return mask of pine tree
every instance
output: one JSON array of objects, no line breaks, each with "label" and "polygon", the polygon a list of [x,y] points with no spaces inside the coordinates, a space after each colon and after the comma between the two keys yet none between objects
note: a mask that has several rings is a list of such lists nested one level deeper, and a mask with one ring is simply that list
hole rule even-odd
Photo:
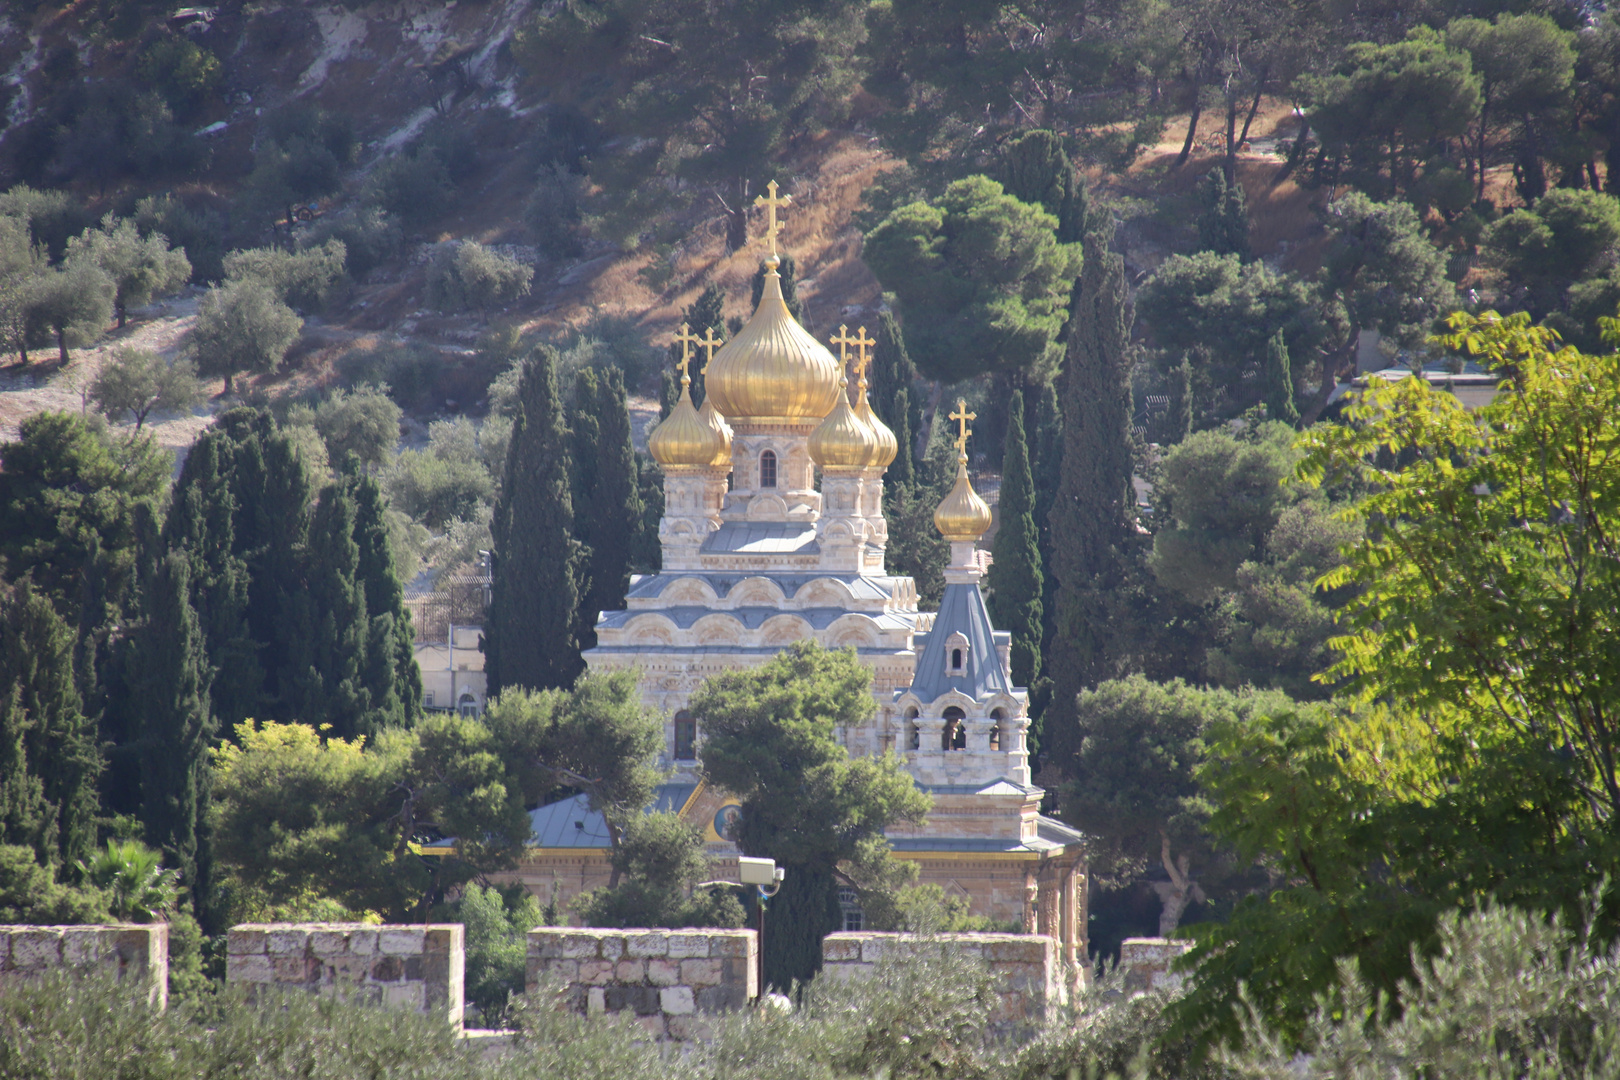
[{"label": "pine tree", "polygon": [[1127,320],[1122,256],[1109,250],[1113,229],[1109,222],[1087,236],[1084,267],[1075,295],[1063,384],[1064,448],[1059,489],[1050,516],[1054,560],[1048,565],[1059,583],[1052,632],[1046,651],[1053,674],[1053,698],[1043,722],[1048,743],[1060,756],[1073,750],[1077,735],[1076,694],[1111,675],[1110,634],[1114,610],[1112,591],[1123,583],[1135,543]]},{"label": "pine tree", "polygon": [[205,905],[209,891],[205,870],[209,862],[204,840],[211,774],[208,755],[218,728],[210,706],[210,687],[214,675],[205,650],[205,634],[191,602],[191,560],[185,549],[169,550],[142,585],[143,620],[132,640],[129,663],[131,700],[139,727],[136,740],[141,778],[141,818],[148,844],[166,852],[181,871],[181,880],[196,907]]},{"label": "pine tree", "polygon": [[1033,686],[1040,673],[1041,657],[1043,572],[1034,519],[1034,489],[1025,436],[1023,394],[1014,392],[1009,404],[1009,418],[1003,456],[1003,472],[999,509],[999,525],[993,548],[993,560],[987,580],[991,613],[997,627],[1011,632],[1011,665],[1014,684],[1027,687]]},{"label": "pine tree", "polygon": [[12,591],[0,620],[0,692],[9,695],[12,724],[22,728],[24,757],[28,769],[39,781],[49,819],[38,837],[36,852],[42,863],[69,865],[89,858],[96,839],[97,779],[102,765],[95,722],[85,717],[74,676],[75,635],[44,596],[36,590],[26,577]]},{"label": "pine tree", "polygon": [[1265,373],[1267,415],[1269,419],[1281,421],[1296,427],[1300,416],[1295,401],[1295,389],[1291,372],[1289,356],[1283,331],[1279,328],[1268,342]]},{"label": "pine tree", "polygon": [[281,680],[284,699],[291,715],[312,726],[331,725],[331,735],[347,739],[376,731],[376,718],[361,677],[362,660],[367,656],[367,639],[370,627],[362,588],[358,580],[359,548],[354,539],[355,505],[340,482],[324,488],[311,518],[305,562],[304,588],[289,599],[290,625],[298,631],[289,642],[287,665]]},{"label": "pine tree", "polygon": [[1252,258],[1248,235],[1249,228],[1243,187],[1235,182],[1229,184],[1222,170],[1218,168],[1211,171],[1197,186],[1203,209],[1197,220],[1199,249],[1221,254],[1237,254],[1245,263]]},{"label": "pine tree", "polygon": [[[796,262],[791,254],[784,252],[780,256],[778,271],[782,293],[786,307],[796,320],[802,321],[802,311],[801,304],[796,295]],[[763,293],[766,270],[765,262],[761,260],[752,279],[751,290],[750,313],[757,308]],[[700,332],[695,322],[692,331]]]},{"label": "pine tree", "polygon": [[[704,337],[711,328],[716,338],[723,340],[728,336],[726,322],[723,315],[724,293],[717,284],[710,283],[696,299],[683,310],[682,320],[693,334]],[[691,379],[691,395],[695,406],[701,406],[706,392],[704,373],[703,353],[699,352],[694,356],[694,363],[688,368]],[[669,362],[666,368],[666,380],[682,356],[682,346],[672,343],[669,350]],[[677,383],[669,400],[670,408],[679,395],[679,388]],[[788,295],[789,279],[784,276],[784,295]],[[759,294],[756,290],[755,299],[756,306]]]},{"label": "pine tree", "polygon": [[574,437],[575,455],[591,457],[590,469],[578,468],[576,477],[591,476],[589,485],[575,481],[576,534],[590,552],[576,633],[581,649],[594,647],[596,640],[594,627],[598,612],[623,609],[643,513],[638,468],[622,376],[616,367],[588,380],[582,378],[576,389]]},{"label": "pine tree", "polygon": [[1184,354],[1179,365],[1170,372],[1167,417],[1167,443],[1174,444],[1181,442],[1192,432],[1194,421],[1191,356]]},{"label": "pine tree", "polygon": [[542,689],[571,686],[583,666],[574,632],[580,589],[582,551],[573,537],[574,515],[570,490],[569,447],[556,373],[556,352],[542,346],[526,361],[519,387],[520,412],[514,424],[502,490],[493,521],[494,560],[491,610],[486,635],[486,673],[491,697],[507,687]]},{"label": "pine tree", "polygon": [[404,603],[404,591],[396,571],[387,525],[385,499],[374,477],[356,473],[348,482],[355,509],[354,539],[358,549],[357,579],[363,591],[369,625],[362,678],[369,700],[371,718],[367,724],[373,728],[408,725],[421,715],[422,683],[414,655],[414,634],[410,614]]}]

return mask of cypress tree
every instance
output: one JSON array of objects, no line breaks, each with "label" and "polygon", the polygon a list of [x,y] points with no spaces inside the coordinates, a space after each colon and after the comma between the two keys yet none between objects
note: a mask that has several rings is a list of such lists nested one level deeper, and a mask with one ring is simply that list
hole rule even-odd
[{"label": "cypress tree", "polygon": [[660,467],[650,456],[637,453],[638,489],[642,510],[637,525],[632,552],[632,567],[636,573],[657,573],[661,568],[661,547],[659,539],[659,525],[664,512],[663,474]]},{"label": "cypress tree", "polygon": [[250,474],[238,492],[240,507],[237,522],[239,537],[245,535],[250,546],[244,557],[249,570],[248,625],[266,675],[255,717],[289,722],[316,722],[298,710],[306,695],[310,649],[307,585],[305,578],[306,550],[314,501],[312,481],[295,447],[283,433],[272,430],[268,437],[251,439],[237,456],[237,468]]},{"label": "cypress tree", "polygon": [[1057,239],[1060,243],[1082,243],[1089,229],[1089,196],[1084,178],[1077,175],[1071,167],[1067,175],[1063,199],[1057,215],[1059,219]]},{"label": "cypress tree", "polygon": [[74,677],[75,633],[26,577],[12,591],[0,622],[0,694],[7,695],[12,727],[21,727],[25,767],[38,779],[48,818],[38,834],[36,852],[42,863],[70,865],[89,858],[96,839],[97,779],[102,765],[95,722],[85,717]]},{"label": "cypress tree", "polygon": [[356,577],[363,591],[369,627],[362,677],[371,710],[371,728],[407,725],[421,716],[421,679],[414,655],[414,633],[410,614],[404,603],[403,587],[397,575],[387,525],[384,495],[373,477],[356,473],[348,482],[355,509],[354,538],[358,551]]},{"label": "cypress tree", "polygon": [[997,627],[1011,632],[1011,667],[1014,684],[1032,687],[1040,673],[1041,657],[1043,571],[1034,520],[1034,489],[1024,430],[1023,394],[1015,391],[1011,398],[1003,456],[1003,472],[999,508],[999,525],[993,548],[993,561],[987,578],[990,610]]},{"label": "cypress tree", "polygon": [[196,907],[204,906],[208,893],[205,869],[208,863],[204,837],[211,776],[208,755],[218,728],[210,706],[210,686],[214,676],[205,651],[205,634],[191,603],[191,560],[183,549],[168,551],[142,585],[143,621],[130,646],[130,694],[139,728],[136,741],[141,777],[141,817],[148,844],[171,854]]},{"label": "cypress tree", "polygon": [[943,425],[935,424],[928,450],[912,483],[886,484],[884,496],[889,535],[885,560],[891,573],[914,578],[920,607],[925,610],[936,610],[944,591],[944,569],[949,560],[949,544],[934,525],[933,513],[954,481],[956,460],[954,447],[949,439],[944,437]]},{"label": "cypress tree", "polygon": [[573,537],[574,515],[571,495],[568,439],[557,382],[555,350],[542,346],[527,359],[519,385],[520,412],[514,424],[502,490],[492,522],[494,557],[491,610],[486,635],[486,673],[491,696],[510,686],[539,689],[570,687],[583,667],[575,634],[576,612],[579,604],[582,552]]},{"label": "cypress tree", "polygon": [[[880,312],[870,378],[870,397],[875,412],[898,435],[903,421],[910,432],[915,433],[921,429],[921,407],[913,389],[919,374],[907,351],[902,329],[890,310]],[[900,448],[911,460],[907,472],[915,472],[916,458],[915,445],[900,440]],[[903,403],[899,397],[902,393],[907,394]]]},{"label": "cypress tree", "polygon": [[359,548],[355,541],[355,505],[342,484],[336,482],[323,489],[309,526],[304,588],[290,598],[291,624],[298,631],[288,644],[288,662],[282,678],[283,698],[290,715],[312,726],[330,725],[334,736],[346,739],[375,732],[377,724],[369,694],[362,684],[361,663],[367,655],[369,620],[362,588],[358,580]]},{"label": "cypress tree", "polygon": [[36,852],[36,858],[47,860],[55,849],[55,821],[40,778],[30,770],[26,743],[30,725],[21,703],[21,686],[0,686],[0,844],[26,847]]},{"label": "cypress tree", "polygon": [[1267,418],[1298,426],[1299,414],[1295,401],[1295,390],[1290,365],[1290,360],[1282,330],[1279,328],[1268,342],[1265,372]]},{"label": "cypress tree", "polygon": [[[693,334],[705,338],[707,330],[712,329],[716,338],[723,340],[727,337],[727,326],[723,315],[724,293],[717,284],[710,283],[694,301],[683,310],[682,320]],[[703,354],[699,352],[689,370],[692,382],[690,389],[694,404],[701,407],[705,394]],[[666,366],[666,382],[681,356],[681,346],[672,342],[669,352],[669,362]],[[671,408],[679,395],[678,382],[668,402]],[[788,294],[790,279],[784,274],[784,295]],[[759,293],[756,288],[755,301],[757,305]]]},{"label": "cypress tree", "polygon": [[1211,171],[1197,186],[1203,209],[1197,220],[1199,249],[1221,254],[1236,254],[1247,263],[1252,257],[1248,236],[1248,222],[1243,187],[1235,182],[1229,184],[1222,170],[1218,168]]},{"label": "cypress tree", "polygon": [[897,451],[895,459],[885,471],[886,484],[907,485],[914,482],[915,474],[912,429],[910,419],[910,391],[902,386],[896,393],[893,399],[894,420],[889,425],[896,437]]},{"label": "cypress tree", "polygon": [[1179,365],[1170,372],[1167,417],[1167,443],[1174,444],[1181,442],[1192,432],[1194,419],[1192,381],[1193,377],[1190,356],[1184,354]]},{"label": "cypress tree", "polygon": [[1110,623],[1114,613],[1111,592],[1123,584],[1135,535],[1127,322],[1122,256],[1109,250],[1113,226],[1107,223],[1087,236],[1084,267],[1074,298],[1063,386],[1064,443],[1059,490],[1049,517],[1053,546],[1051,569],[1059,584],[1051,637],[1046,650],[1053,673],[1053,698],[1043,722],[1048,743],[1060,755],[1074,751],[1077,734],[1076,693],[1111,676]]},{"label": "cypress tree", "polygon": [[576,533],[589,550],[588,562],[576,633],[581,650],[596,644],[595,623],[598,612],[623,609],[643,513],[638,466],[633,444],[625,391],[621,373],[615,367],[589,379],[581,379],[576,389],[574,439],[577,456],[590,456],[591,466],[577,469],[576,476],[590,478],[589,484],[575,483]]}]

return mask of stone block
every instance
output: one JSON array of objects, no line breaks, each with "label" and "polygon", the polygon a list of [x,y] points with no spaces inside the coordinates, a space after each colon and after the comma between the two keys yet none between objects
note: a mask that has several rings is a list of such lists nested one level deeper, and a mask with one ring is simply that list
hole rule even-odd
[{"label": "stone block", "polygon": [[563,959],[562,949],[563,941],[557,934],[531,931],[527,937],[527,951],[530,958],[549,961]]},{"label": "stone block", "polygon": [[614,971],[614,977],[617,982],[628,984],[639,984],[647,979],[647,961],[638,959],[624,959],[617,962]]},{"label": "stone block", "polygon": [[98,963],[110,956],[117,960],[116,943],[112,934],[98,927],[69,928],[63,933],[62,946],[62,963],[67,966],[81,967]]},{"label": "stone block", "polygon": [[598,1015],[606,1011],[605,989],[601,987],[590,987],[587,992],[586,1005],[586,1015]]},{"label": "stone block", "polygon": [[227,983],[268,983],[274,980],[270,957],[258,954],[227,954]]},{"label": "stone block", "polygon": [[266,932],[262,927],[240,926],[229,930],[227,937],[227,954],[260,954],[266,951]]},{"label": "stone block", "polygon": [[627,935],[638,931],[605,931],[600,934],[598,943],[599,953],[602,959],[616,961],[627,955],[626,942]]},{"label": "stone block", "polygon": [[713,1013],[745,1007],[748,1003],[749,995],[745,987],[741,985],[733,984],[702,988],[695,991],[694,998],[695,1007],[699,1012]]},{"label": "stone block", "polygon": [[874,936],[865,938],[861,941],[861,960],[865,963],[877,963],[885,954],[890,942]]},{"label": "stone block", "polygon": [[[572,960],[559,960],[543,963],[538,969],[530,968],[538,972],[548,972],[563,984],[567,984],[579,981],[581,962]],[[531,965],[539,963],[531,958]]]},{"label": "stone block", "polygon": [[420,983],[402,983],[383,987],[383,1002],[387,1007],[408,1009],[420,1012],[425,1008],[424,986]]},{"label": "stone block", "polygon": [[693,1041],[706,1040],[712,1037],[711,1027],[697,1014],[691,1015],[666,1015],[664,1019],[667,1039],[679,1041]]},{"label": "stone block", "polygon": [[985,948],[985,955],[992,964],[1003,963],[1026,963],[1040,964],[1045,962],[1049,952],[1053,952],[1053,939],[1041,935],[1028,940],[1018,941],[999,940],[988,943]]},{"label": "stone block", "polygon": [[423,950],[425,941],[426,931],[424,927],[386,926],[379,929],[378,936],[378,951],[383,954],[396,956],[419,955]]},{"label": "stone block", "polygon": [[681,981],[680,962],[670,959],[655,959],[645,961],[647,966],[646,975],[646,981],[653,986],[662,987],[672,986]]},{"label": "stone block", "polygon": [[661,957],[668,956],[669,934],[657,931],[650,931],[641,933],[627,935],[627,953],[632,957]]},{"label": "stone block", "polygon": [[309,933],[306,929],[293,928],[291,929],[272,929],[266,935],[266,951],[273,956],[302,955],[307,950]]},{"label": "stone block", "polygon": [[313,930],[309,936],[309,949],[317,955],[327,956],[349,952],[349,936],[346,931],[336,930]]},{"label": "stone block", "polygon": [[653,1040],[660,1041],[666,1036],[665,1017],[656,1013],[644,1015],[638,1015],[636,1023],[644,1029]]},{"label": "stone block", "polygon": [[607,986],[605,990],[607,1010],[612,1012],[632,1011],[639,1015],[649,1015],[660,1011],[660,995],[663,991],[656,988],[639,986]]},{"label": "stone block", "polygon": [[350,954],[321,957],[323,982],[350,984],[363,982],[368,975],[374,959],[370,956],[355,956]]},{"label": "stone block", "polygon": [[861,942],[857,939],[838,934],[827,936],[823,943],[823,952],[824,964],[852,961],[858,962],[861,958]]},{"label": "stone block", "polygon": [[351,954],[358,956],[367,956],[375,954],[378,948],[379,930],[372,928],[352,930],[348,935],[349,939],[348,949]]},{"label": "stone block", "polygon": [[579,961],[578,981],[588,985],[606,985],[612,982],[615,965],[612,961],[598,960]]},{"label": "stone block", "polygon": [[404,975],[404,964],[400,957],[389,955],[382,955],[375,958],[371,963],[369,977],[373,982],[391,983],[400,981]]},{"label": "stone block", "polygon": [[11,951],[11,942],[12,934],[0,927],[0,970],[4,970],[9,966]]},{"label": "stone block", "polygon": [[584,932],[578,932],[569,935],[563,939],[561,955],[564,959],[591,960],[601,957],[600,936]]},{"label": "stone block", "polygon": [[693,987],[703,987],[719,985],[723,979],[722,961],[693,959],[681,961],[681,981]]},{"label": "stone block", "polygon": [[31,928],[18,931],[13,935],[11,955],[13,967],[17,969],[39,969],[58,966],[61,960],[64,932],[58,929],[46,928]]},{"label": "stone block", "polygon": [[757,955],[755,943],[757,939],[756,932],[749,930],[741,930],[716,933],[710,937],[710,956],[720,958],[747,958]]},{"label": "stone block", "polygon": [[294,956],[269,956],[273,981],[280,984],[303,984],[319,982],[322,966],[316,958],[298,955]]},{"label": "stone block", "polygon": [[661,1011],[671,1015],[687,1015],[697,1011],[692,988],[684,986],[676,986],[658,990]]},{"label": "stone block", "polygon": [[675,959],[709,958],[711,937],[700,934],[671,934],[668,938],[668,958]]}]

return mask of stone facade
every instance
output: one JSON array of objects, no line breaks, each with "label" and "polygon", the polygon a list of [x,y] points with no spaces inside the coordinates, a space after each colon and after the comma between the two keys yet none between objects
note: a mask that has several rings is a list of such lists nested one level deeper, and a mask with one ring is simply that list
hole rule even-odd
[{"label": "stone facade", "polygon": [[461,924],[381,925],[340,923],[244,924],[229,929],[226,982],[304,990],[444,1017],[458,1027],[462,1024],[464,997],[464,936]]},{"label": "stone facade", "polygon": [[111,973],[119,980],[133,978],[148,989],[148,999],[162,1009],[167,1003],[168,951],[168,927],[166,923],[54,926],[32,925],[0,925],[0,992],[8,982],[34,977],[52,969],[79,968]]},{"label": "stone facade", "polygon": [[528,932],[527,987],[532,994],[548,978],[562,985],[569,1006],[586,1014],[632,1010],[637,1020],[655,1039],[691,1039],[701,1032],[701,1015],[742,1007],[758,995],[758,937],[753,930],[688,929],[682,930],[538,928]]},{"label": "stone facade", "polygon": [[1185,976],[1171,970],[1173,964],[1193,948],[1193,942],[1154,937],[1156,938],[1128,938],[1122,941],[1119,966],[1124,978],[1124,990],[1128,993],[1179,988]]},{"label": "stone facade", "polygon": [[984,960],[997,983],[996,1008],[987,1019],[993,1035],[1010,1035],[1031,1030],[1047,1018],[1050,1010],[1069,1002],[1069,980],[1057,941],[1050,936],[983,933],[955,933],[926,936],[896,933],[841,932],[828,935],[823,942],[823,974],[844,978],[868,976],[883,958],[900,958],[951,949]]}]

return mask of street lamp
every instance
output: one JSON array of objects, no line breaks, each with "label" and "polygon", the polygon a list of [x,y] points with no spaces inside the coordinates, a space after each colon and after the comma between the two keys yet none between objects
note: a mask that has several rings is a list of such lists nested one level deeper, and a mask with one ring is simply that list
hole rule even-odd
[{"label": "street lamp", "polygon": [[785,870],[777,866],[773,859],[738,856],[739,877],[742,884],[755,886],[758,892],[759,944],[759,990],[762,997],[765,993],[764,957],[765,953],[765,923],[766,901],[777,893],[785,876]]}]

